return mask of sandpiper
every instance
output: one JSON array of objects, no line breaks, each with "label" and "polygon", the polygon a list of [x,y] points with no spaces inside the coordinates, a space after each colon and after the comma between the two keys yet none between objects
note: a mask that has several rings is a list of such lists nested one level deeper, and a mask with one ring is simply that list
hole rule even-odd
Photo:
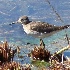
[{"label": "sandpiper", "polygon": [[48,37],[52,35],[57,32],[67,28],[69,28],[70,25],[60,26],[52,25],[46,22],[36,21],[30,21],[28,17],[27,16],[23,16],[19,18],[17,22],[21,23],[23,26],[24,31],[28,34],[33,36],[41,38]]}]

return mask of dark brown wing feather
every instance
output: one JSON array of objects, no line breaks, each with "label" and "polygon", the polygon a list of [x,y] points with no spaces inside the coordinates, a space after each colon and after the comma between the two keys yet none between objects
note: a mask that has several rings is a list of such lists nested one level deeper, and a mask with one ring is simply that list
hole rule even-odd
[{"label": "dark brown wing feather", "polygon": [[32,30],[42,33],[40,32],[45,33],[43,32],[49,33],[54,31],[58,31],[64,29],[64,26],[57,26],[51,25],[47,23],[43,22],[31,22],[30,25],[31,23],[31,28]]}]

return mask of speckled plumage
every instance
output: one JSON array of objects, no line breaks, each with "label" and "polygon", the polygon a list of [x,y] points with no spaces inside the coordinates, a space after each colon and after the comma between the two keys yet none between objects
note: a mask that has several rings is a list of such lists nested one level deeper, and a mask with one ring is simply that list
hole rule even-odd
[{"label": "speckled plumage", "polygon": [[23,16],[19,18],[18,22],[22,23],[24,31],[28,34],[31,35],[38,37],[42,38],[40,37],[46,37],[51,35],[57,32],[69,27],[70,25],[60,26],[58,26],[52,25],[46,22],[34,21],[29,21],[28,17],[27,16]]}]

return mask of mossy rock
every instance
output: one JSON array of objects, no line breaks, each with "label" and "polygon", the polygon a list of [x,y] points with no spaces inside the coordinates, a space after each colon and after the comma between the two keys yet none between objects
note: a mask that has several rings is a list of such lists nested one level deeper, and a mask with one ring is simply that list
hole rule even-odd
[{"label": "mossy rock", "polygon": [[30,63],[32,64],[40,69],[45,68],[50,66],[50,63],[48,62],[46,62],[42,60],[43,61],[37,60],[35,60]]}]

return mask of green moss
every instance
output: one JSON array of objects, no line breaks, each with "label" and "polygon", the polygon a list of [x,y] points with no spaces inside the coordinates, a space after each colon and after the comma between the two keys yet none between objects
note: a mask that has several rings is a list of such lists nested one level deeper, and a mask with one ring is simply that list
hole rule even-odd
[{"label": "green moss", "polygon": [[32,60],[32,64],[36,66],[37,67],[48,67],[50,65],[49,62],[48,62],[37,60],[33,61]]}]

